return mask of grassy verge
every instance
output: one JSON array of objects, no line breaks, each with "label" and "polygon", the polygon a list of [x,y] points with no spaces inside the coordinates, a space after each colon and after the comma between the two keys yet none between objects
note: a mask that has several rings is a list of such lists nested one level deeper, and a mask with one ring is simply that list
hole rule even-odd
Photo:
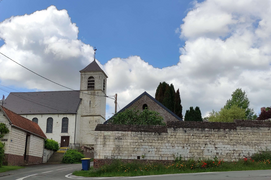
[{"label": "grassy verge", "polygon": [[1,167],[0,168],[0,173],[3,172],[14,170],[20,169],[25,167],[19,166],[3,166]]},{"label": "grassy verge", "polygon": [[202,160],[196,161],[192,160],[186,161],[177,161],[173,163],[168,165],[158,164],[142,164],[137,162],[129,163],[123,163],[119,160],[114,161],[111,165],[106,165],[98,169],[91,168],[89,171],[76,171],[72,174],[74,175],[88,177],[102,177],[125,176],[131,176],[154,175],[164,174],[187,173],[205,172],[224,171],[229,171],[252,170],[262,170],[271,169],[271,165],[269,160],[259,161],[256,162],[255,160],[245,158],[236,162],[223,162],[221,159],[220,161],[216,159],[212,160]]}]

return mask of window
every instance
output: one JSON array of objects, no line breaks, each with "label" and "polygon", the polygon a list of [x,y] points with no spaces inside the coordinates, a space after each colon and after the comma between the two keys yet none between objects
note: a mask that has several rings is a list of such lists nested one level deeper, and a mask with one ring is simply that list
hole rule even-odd
[{"label": "window", "polygon": [[53,118],[49,117],[47,120],[46,133],[52,133],[53,129]]},{"label": "window", "polygon": [[64,133],[68,133],[68,118],[66,117],[65,116],[62,120],[62,131],[60,132]]},{"label": "window", "polygon": [[143,104],[142,108],[143,110],[148,109],[148,105],[147,104]]},{"label": "window", "polygon": [[107,80],[103,79],[103,91],[105,91],[105,87],[106,81]]},{"label": "window", "polygon": [[95,80],[93,76],[92,76],[88,78],[88,88],[86,89],[90,90],[94,90],[95,84]]},{"label": "window", "polygon": [[37,119],[36,117],[32,119],[32,121],[38,124],[38,117]]}]

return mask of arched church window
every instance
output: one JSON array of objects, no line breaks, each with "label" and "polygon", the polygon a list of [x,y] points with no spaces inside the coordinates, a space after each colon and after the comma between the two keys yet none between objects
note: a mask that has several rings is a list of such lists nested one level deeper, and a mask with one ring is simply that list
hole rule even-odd
[{"label": "arched church window", "polygon": [[38,118],[35,117],[31,120],[34,122],[38,124]]},{"label": "arched church window", "polygon": [[90,76],[88,79],[88,88],[86,89],[90,90],[94,90],[95,84],[95,80],[93,76]]},{"label": "arched church window", "polygon": [[60,132],[64,133],[68,133],[68,118],[66,117],[65,116],[62,120],[62,131]]},{"label": "arched church window", "polygon": [[148,105],[147,104],[143,104],[142,108],[143,110],[148,109]]},{"label": "arched church window", "polygon": [[53,118],[49,117],[47,120],[46,133],[52,133],[53,129]]}]

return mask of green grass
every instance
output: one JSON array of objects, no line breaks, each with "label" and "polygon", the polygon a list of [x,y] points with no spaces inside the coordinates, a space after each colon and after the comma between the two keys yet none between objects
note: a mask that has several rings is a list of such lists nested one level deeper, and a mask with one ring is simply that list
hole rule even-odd
[{"label": "green grass", "polygon": [[76,171],[72,174],[78,176],[91,177],[102,177],[125,176],[131,176],[154,175],[166,174],[185,173],[209,172],[220,171],[231,171],[254,170],[262,170],[271,169],[271,165],[269,160],[261,161],[257,162],[251,159],[248,160],[246,159],[239,160],[238,162],[226,162],[215,160],[204,160],[196,161],[192,160],[186,161],[178,161],[174,163],[168,165],[156,164],[141,164],[137,162],[129,163],[123,163],[119,160],[114,161],[111,165],[106,165],[98,169],[91,168],[89,171]]},{"label": "green grass", "polygon": [[20,169],[25,167],[19,166],[3,166],[1,167],[0,168],[0,173],[3,172],[14,170]]}]

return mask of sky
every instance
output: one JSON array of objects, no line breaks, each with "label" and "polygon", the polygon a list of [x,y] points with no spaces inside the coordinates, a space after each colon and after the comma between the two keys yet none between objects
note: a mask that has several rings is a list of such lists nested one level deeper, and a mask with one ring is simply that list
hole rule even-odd
[{"label": "sky", "polygon": [[[199,106],[203,116],[207,116],[212,110],[219,111],[237,88],[241,88],[246,94],[250,101],[250,106],[258,114],[261,107],[270,106],[271,72],[270,66],[271,60],[271,0],[265,0],[204,0],[200,1],[178,0],[141,0],[135,1],[119,0],[115,1],[103,0],[83,0],[79,1],[63,0],[45,1],[23,0],[1,0],[0,5],[0,52],[36,72],[65,86],[79,90],[80,70],[94,60],[94,47],[97,47],[96,58],[108,76],[107,95],[112,97],[116,92],[118,96],[118,109],[122,108],[145,91],[154,96],[156,89],[160,82],[172,83],[176,89],[180,90],[183,113],[191,106]],[[15,92],[68,90],[49,82],[33,74],[19,66],[0,54],[0,96]],[[107,118],[111,116],[114,111],[114,100],[107,98]]]}]

